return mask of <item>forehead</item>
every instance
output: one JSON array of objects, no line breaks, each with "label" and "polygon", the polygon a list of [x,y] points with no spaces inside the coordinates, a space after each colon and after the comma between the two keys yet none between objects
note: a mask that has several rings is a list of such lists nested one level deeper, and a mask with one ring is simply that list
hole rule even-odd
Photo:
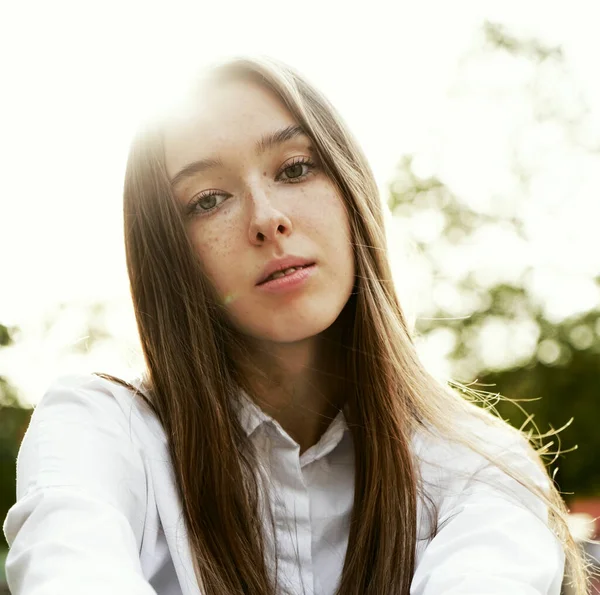
[{"label": "forehead", "polygon": [[164,128],[164,141],[167,172],[171,176],[180,168],[191,161],[218,156],[223,157],[233,152],[238,155],[246,151],[253,151],[254,143],[264,134],[296,123],[296,121],[274,92],[252,81],[232,81],[213,86],[205,87],[197,94],[186,102],[175,116],[169,119]]}]

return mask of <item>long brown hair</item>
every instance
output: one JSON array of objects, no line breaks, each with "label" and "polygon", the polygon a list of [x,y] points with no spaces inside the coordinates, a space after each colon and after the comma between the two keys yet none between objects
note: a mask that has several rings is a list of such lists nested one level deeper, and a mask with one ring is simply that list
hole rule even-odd
[{"label": "long brown hair", "polygon": [[[127,263],[136,318],[146,365],[145,380],[147,398],[165,429],[199,583],[207,595],[274,594],[280,591],[265,562],[264,524],[259,512],[260,491],[255,454],[235,412],[243,381],[233,354],[244,353],[244,342],[228,322],[221,302],[204,274],[185,232],[184,223],[173,196],[166,171],[160,121],[144,127],[133,140],[128,160],[124,188],[124,220]],[[417,539],[417,501],[423,490],[410,440],[415,431],[427,429],[471,448],[491,460],[477,439],[448,421],[470,416],[496,427],[505,423],[464,396],[464,392],[438,382],[421,364],[393,284],[385,237],[383,208],[372,171],[361,149],[329,101],[295,70],[273,59],[240,57],[215,64],[203,82],[249,77],[273,91],[310,136],[325,171],[343,196],[350,223],[356,268],[355,290],[344,310],[344,349],[347,401],[345,409],[355,448],[355,492],[348,547],[338,592],[343,595],[388,594],[408,595],[414,570]],[[555,487],[546,492],[493,456],[492,461],[544,500],[548,506],[551,526],[566,549],[568,573],[579,594],[585,592],[585,566],[566,524],[566,509]],[[531,448],[531,453],[542,467],[541,459]]]}]

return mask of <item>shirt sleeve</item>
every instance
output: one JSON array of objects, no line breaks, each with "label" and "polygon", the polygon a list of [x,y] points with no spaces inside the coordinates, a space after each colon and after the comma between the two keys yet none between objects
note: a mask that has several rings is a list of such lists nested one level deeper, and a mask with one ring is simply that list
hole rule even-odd
[{"label": "shirt sleeve", "polygon": [[36,408],[20,448],[17,461],[17,502],[9,511],[4,523],[4,532],[10,547],[6,563],[6,577],[12,595],[79,595],[83,593],[90,595],[157,595],[143,576],[139,556],[146,506],[146,483],[144,466],[141,456],[128,431],[127,419],[113,395],[91,375],[84,377],[62,377],[52,384]]},{"label": "shirt sleeve", "polygon": [[[456,490],[452,503],[440,516],[437,533],[426,546],[418,561],[411,586],[410,595],[560,595],[565,562],[564,549],[549,527],[547,508],[543,501],[495,466],[487,464]],[[510,466],[521,470],[540,487],[547,488],[549,479],[532,459],[524,443],[520,443],[512,450]]]}]

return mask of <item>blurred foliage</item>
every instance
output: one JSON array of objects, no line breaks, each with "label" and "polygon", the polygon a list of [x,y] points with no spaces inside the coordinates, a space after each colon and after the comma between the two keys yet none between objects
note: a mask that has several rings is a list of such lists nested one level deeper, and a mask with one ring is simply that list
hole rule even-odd
[{"label": "blurred foliage", "polygon": [[[591,154],[600,154],[600,140],[595,132],[595,127],[591,125],[591,108],[584,96],[577,78],[568,66],[565,53],[559,45],[550,45],[534,38],[522,38],[515,35],[506,27],[497,23],[485,22],[482,31],[482,43],[480,47],[464,56],[462,62],[477,57],[484,59],[492,54],[502,54],[515,60],[516,67],[520,61],[528,61],[534,68],[533,77],[527,82],[527,91],[530,97],[532,110],[538,123],[551,122],[560,126],[565,134],[565,140],[574,146],[579,147]],[[459,84],[463,91],[472,93],[472,89],[462,79]],[[520,165],[518,155],[515,163],[516,173]],[[521,174],[527,177],[530,172],[522,170]]]},{"label": "blurred foliage", "polygon": [[[600,438],[598,408],[598,388],[600,384],[600,341],[596,340],[590,347],[582,349],[574,346],[571,339],[575,336],[588,336],[587,332],[582,334],[580,330],[585,329],[591,332],[600,319],[600,313],[594,312],[561,324],[555,327],[556,333],[550,340],[560,351],[560,361],[551,365],[542,362],[534,357],[527,365],[523,367],[488,373],[482,376],[481,382],[491,384],[504,395],[518,399],[537,399],[531,402],[521,403],[528,413],[534,416],[534,420],[541,433],[551,428],[559,428],[573,421],[555,437],[552,452],[568,451],[576,446],[577,450],[561,455],[557,461],[556,479],[567,500],[572,495],[577,497],[600,496],[600,470],[596,454],[600,446]],[[506,401],[501,401],[495,406],[500,415],[519,428],[525,421],[525,414]]]},{"label": "blurred foliage", "polygon": [[[31,409],[24,408],[19,405],[16,389],[4,377],[0,376],[0,520],[3,521],[10,507],[15,502],[16,494],[15,488],[16,466],[16,459],[19,447],[31,413]],[[0,347],[5,347],[11,344],[16,330],[0,324]],[[0,538],[0,548],[7,546],[3,533]]]},{"label": "blurred foliage", "polygon": [[[543,309],[527,288],[528,270],[520,277],[521,284],[511,284],[504,281],[487,285],[481,283],[471,270],[459,278],[452,278],[443,267],[449,253],[460,245],[469,247],[473,234],[482,226],[493,224],[512,227],[516,235],[523,234],[520,221],[492,217],[474,211],[467,206],[435,177],[420,179],[412,170],[412,160],[409,156],[399,164],[397,179],[392,183],[389,205],[396,216],[407,220],[406,229],[411,230],[410,220],[425,209],[442,209],[444,214],[442,231],[434,240],[424,241],[413,239],[414,244],[430,265],[433,287],[451,287],[459,296],[459,311],[435,304],[426,317],[416,319],[416,333],[422,337],[444,330],[453,337],[453,348],[447,353],[453,365],[453,377],[467,385],[477,377],[477,383],[471,388],[489,391],[517,401],[517,405],[497,396],[496,410],[514,426],[521,427],[527,418],[521,407],[531,415],[541,434],[562,427],[573,418],[572,423],[559,434],[560,449],[556,439],[550,451],[568,450],[578,445],[578,450],[559,457],[556,479],[565,495],[573,491],[578,496],[600,496],[600,467],[595,454],[600,451],[598,392],[600,385],[600,309],[582,313],[557,323],[548,319]],[[534,338],[529,353],[513,359],[502,370],[491,367],[481,352],[482,336],[490,322],[510,328],[525,327]],[[595,280],[600,286],[600,276]]]},{"label": "blurred foliage", "polygon": [[[424,316],[416,320],[416,333],[421,339],[441,332],[451,339],[448,355],[452,365],[452,377],[477,391],[488,391],[486,405],[492,404],[501,416],[515,426],[543,434],[551,430],[563,428],[557,437],[547,438],[544,442],[554,441],[549,453],[571,451],[558,457],[553,465],[557,482],[566,499],[573,493],[578,497],[600,496],[600,467],[595,456],[600,450],[598,391],[600,386],[600,307],[557,322],[550,319],[532,292],[529,283],[532,271],[524,265],[519,277],[509,280],[482,274],[482,270],[463,270],[460,274],[452,273],[448,264],[460,259],[464,251],[477,249],[476,234],[498,227],[518,238],[528,241],[522,220],[518,214],[501,216],[475,210],[469,206],[437,177],[416,175],[413,156],[406,156],[398,165],[394,181],[390,185],[389,207],[400,221],[430,274],[434,298],[431,304],[423,306]],[[501,26],[489,23],[484,26],[485,51],[499,51],[530,60],[538,65],[551,61],[560,66],[563,56],[560,48],[547,47],[535,40],[521,40],[511,35]],[[507,356],[504,365],[491,365],[482,352],[490,325],[527,337],[528,348]],[[580,110],[575,119],[555,107],[541,110],[539,120],[552,118],[573,132],[568,138],[592,154],[600,144],[579,142],[581,135],[575,133],[584,127],[586,110]],[[524,201],[528,191],[529,172],[520,168],[517,146],[514,173],[519,178]],[[414,231],[426,213],[439,233],[420,235]],[[453,299],[445,301],[434,297],[451,294]],[[532,107],[540,107],[534,95]],[[600,286],[600,274],[594,281]]]},{"label": "blurred foliage", "polygon": [[563,59],[563,52],[561,46],[551,46],[541,43],[540,40],[527,38],[523,39],[513,35],[508,28],[498,23],[494,23],[487,21],[484,24],[483,30],[487,44],[492,50],[502,49],[515,56],[521,56],[538,63],[548,59]]}]

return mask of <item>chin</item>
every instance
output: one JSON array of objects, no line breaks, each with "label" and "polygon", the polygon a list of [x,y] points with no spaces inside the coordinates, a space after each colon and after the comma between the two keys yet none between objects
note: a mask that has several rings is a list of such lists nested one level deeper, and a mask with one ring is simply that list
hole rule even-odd
[{"label": "chin", "polygon": [[272,325],[268,328],[253,328],[250,334],[255,338],[259,340],[277,343],[294,343],[303,341],[309,339],[318,335],[327,329],[333,322],[333,320],[327,323],[315,324],[315,322],[308,324],[296,323],[274,328]]},{"label": "chin", "polygon": [[323,332],[333,325],[343,310],[349,298],[350,288],[347,296],[340,291],[340,295],[319,296],[321,299],[312,296],[308,299],[299,300],[294,303],[283,304],[278,308],[266,308],[262,305],[237,303],[228,312],[230,319],[240,332],[256,340],[280,343],[292,343],[302,341],[313,337]]},{"label": "chin", "polygon": [[279,343],[294,343],[308,339],[320,334],[332,325],[340,314],[337,310],[328,314],[323,312],[303,316],[298,314],[288,316],[271,313],[245,324],[238,319],[237,327],[245,334],[259,341],[265,341]]}]

